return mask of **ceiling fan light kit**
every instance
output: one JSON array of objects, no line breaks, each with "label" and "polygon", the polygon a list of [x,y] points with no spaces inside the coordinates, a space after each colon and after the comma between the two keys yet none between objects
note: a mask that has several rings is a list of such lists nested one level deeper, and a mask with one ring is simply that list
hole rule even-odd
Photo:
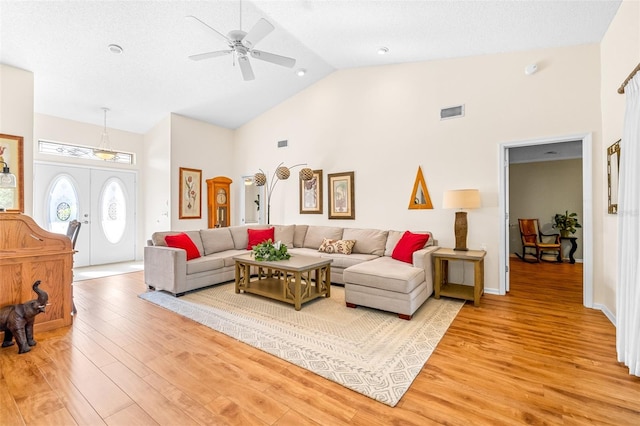
[{"label": "ceiling fan light kit", "polygon": [[[276,28],[264,18],[259,19],[258,21],[248,33],[240,29],[230,31],[226,36],[195,16],[190,15],[186,18],[193,19],[211,30],[219,38],[228,44],[229,49],[202,53],[189,56],[191,60],[197,61],[233,54],[235,63],[236,59],[240,68],[244,81],[254,80],[255,76],[248,56],[253,58],[285,67],[292,68],[295,66],[296,60],[292,58],[258,50],[254,50],[254,47],[265,37]],[[240,9],[240,25],[242,25],[242,15]]]}]

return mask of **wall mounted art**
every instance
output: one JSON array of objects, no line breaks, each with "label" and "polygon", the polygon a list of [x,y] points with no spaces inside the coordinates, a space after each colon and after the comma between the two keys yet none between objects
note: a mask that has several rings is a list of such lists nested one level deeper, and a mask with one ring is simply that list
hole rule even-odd
[{"label": "wall mounted art", "polygon": [[608,185],[608,214],[617,214],[618,204],[619,171],[620,157],[621,154],[620,145],[621,140],[619,140],[607,148],[607,163]]},{"label": "wall mounted art", "polygon": [[309,180],[305,181],[299,178],[300,192],[300,214],[323,214],[323,170],[313,170],[313,177]]},{"label": "wall mounted art", "polygon": [[433,205],[428,191],[426,185],[422,171],[419,165],[415,180],[413,189],[411,197],[409,204],[409,209],[433,209]]},{"label": "wall mounted art", "polygon": [[329,174],[328,179],[329,194],[328,199],[329,208],[328,219],[355,219],[355,201],[354,178],[354,172],[348,172]]},{"label": "wall mounted art", "polygon": [[202,178],[202,171],[197,169],[183,168],[179,168],[179,219],[197,219],[201,218]]},{"label": "wall mounted art", "polygon": [[[8,212],[19,212],[24,213],[24,183],[23,160],[23,137],[4,134],[0,134],[0,162],[6,163],[11,174],[15,175],[17,184],[16,188],[0,188],[0,207]],[[4,166],[4,163],[0,163],[0,172]]]}]

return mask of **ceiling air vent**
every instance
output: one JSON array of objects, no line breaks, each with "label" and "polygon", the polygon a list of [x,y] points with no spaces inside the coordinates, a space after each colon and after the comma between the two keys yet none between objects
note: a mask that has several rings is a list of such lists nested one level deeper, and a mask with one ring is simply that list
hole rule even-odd
[{"label": "ceiling air vent", "polygon": [[464,116],[464,105],[459,105],[457,106],[456,106],[444,108],[440,110],[440,114],[441,120],[456,118]]},{"label": "ceiling air vent", "polygon": [[287,147],[288,145],[288,141],[286,140],[280,140],[282,141],[278,141],[277,144],[278,148]]}]

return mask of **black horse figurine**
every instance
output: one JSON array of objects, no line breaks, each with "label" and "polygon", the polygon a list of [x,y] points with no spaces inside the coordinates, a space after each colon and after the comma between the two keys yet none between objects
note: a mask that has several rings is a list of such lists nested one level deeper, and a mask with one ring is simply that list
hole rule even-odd
[{"label": "black horse figurine", "polygon": [[6,306],[0,309],[0,331],[4,331],[4,339],[2,343],[2,347],[12,346],[14,336],[19,348],[19,354],[25,353],[30,351],[32,346],[37,344],[33,337],[33,330],[35,318],[39,313],[44,312],[48,301],[48,295],[45,291],[38,288],[41,282],[39,279],[33,284],[32,289],[38,296],[37,300],[33,300],[20,304]]}]

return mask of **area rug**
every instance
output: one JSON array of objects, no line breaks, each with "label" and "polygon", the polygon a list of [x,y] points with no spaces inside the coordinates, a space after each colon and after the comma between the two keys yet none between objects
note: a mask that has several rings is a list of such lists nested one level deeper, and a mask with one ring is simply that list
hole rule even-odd
[{"label": "area rug", "polygon": [[345,307],[344,287],[332,285],[330,298],[320,298],[307,303],[297,312],[292,305],[249,294],[236,294],[232,282],[189,293],[178,298],[161,291],[142,293],[140,297],[250,345],[301,367],[373,399],[393,407],[410,387],[464,303],[457,300],[429,298],[410,321],[400,319],[394,314],[362,307],[354,309]]}]

